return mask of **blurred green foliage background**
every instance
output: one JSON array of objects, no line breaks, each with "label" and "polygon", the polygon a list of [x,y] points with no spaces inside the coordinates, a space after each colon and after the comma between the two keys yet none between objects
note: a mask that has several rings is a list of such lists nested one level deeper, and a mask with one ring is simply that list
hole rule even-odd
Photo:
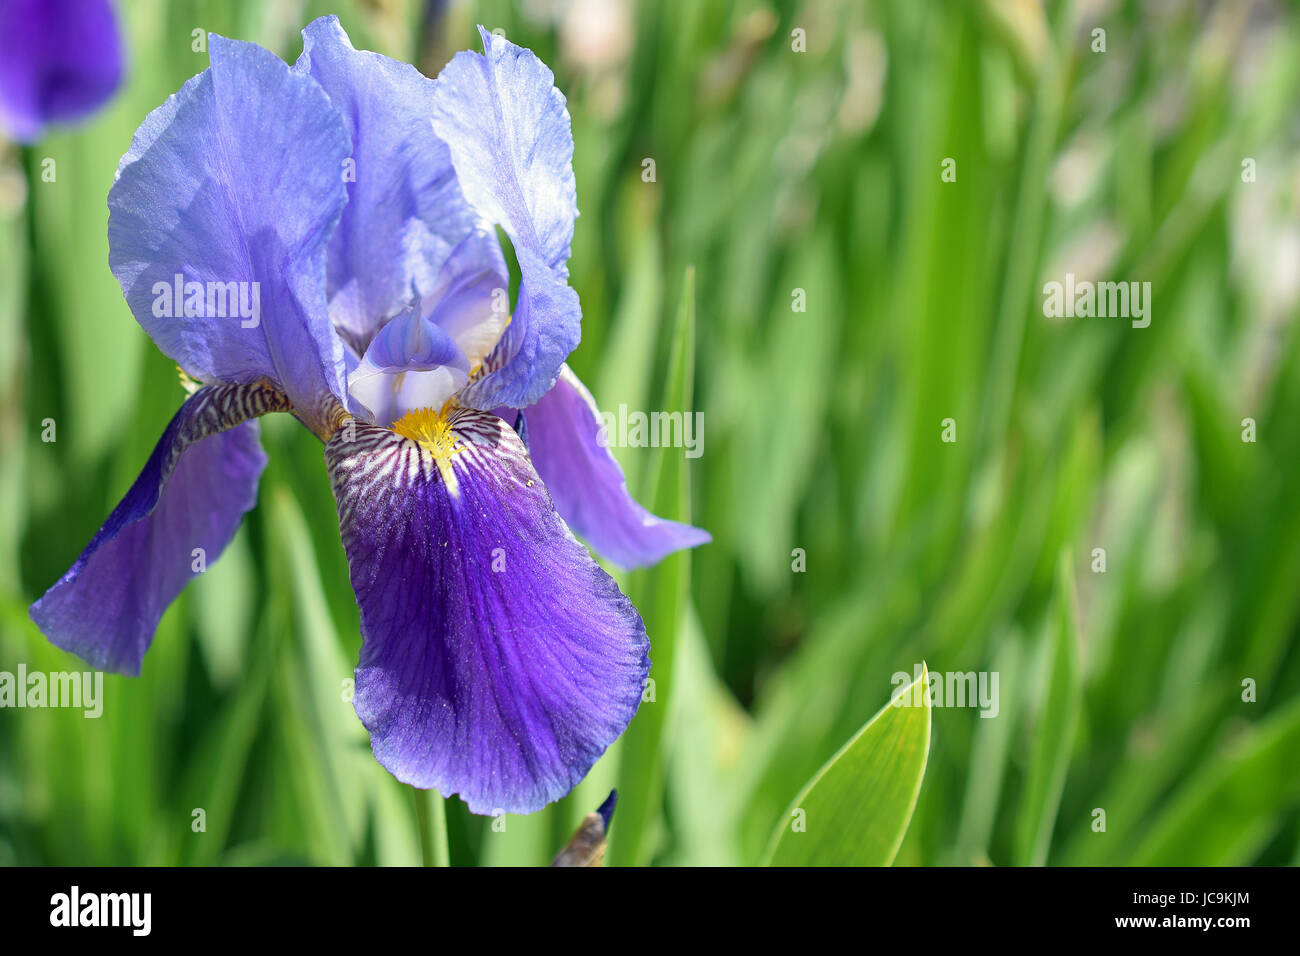
[{"label": "blurred green foliage background", "polygon": [[[310,18],[338,12],[356,44],[417,63],[432,76],[483,22],[552,65],[572,113],[580,210],[571,269],[584,309],[584,340],[570,362],[605,408],[676,408],[689,399],[705,414],[704,456],[687,462],[678,448],[619,450],[640,500],[709,529],[715,543],[620,580],[644,612],[654,646],[656,698],[574,794],[543,812],[498,823],[446,806],[453,864],[543,864],[615,783],[621,794],[607,861],[622,865],[754,863],[792,796],[890,695],[894,672],[998,671],[999,714],[936,708],[928,770],[900,864],[1278,864],[1300,859],[1300,326],[1300,19],[1293,4],[691,0],[453,4],[429,21],[415,2],[134,2],[119,4],[129,45],[129,82],[92,123],[0,152],[0,670],[78,670],[29,623],[25,607],[66,569],[131,482],[183,396],[173,368],[132,319],[107,265],[105,195],[135,126],[208,59],[192,48],[196,28],[259,42],[293,61]],[[413,797],[376,763],[343,690],[360,647],[358,624],[319,443],[291,419],[262,422],[270,460],[259,502],[231,547],[166,613],[140,679],[106,676],[102,719],[67,710],[0,710],[0,863],[417,863]],[[1065,276],[1152,282],[1152,323],[1044,317],[1042,286]],[[1076,629],[1062,624],[1057,566],[1078,591]],[[955,419],[957,442],[941,442],[942,419]],[[56,420],[57,442],[40,440],[44,419]],[[941,181],[943,159],[956,160],[956,182]]]}]

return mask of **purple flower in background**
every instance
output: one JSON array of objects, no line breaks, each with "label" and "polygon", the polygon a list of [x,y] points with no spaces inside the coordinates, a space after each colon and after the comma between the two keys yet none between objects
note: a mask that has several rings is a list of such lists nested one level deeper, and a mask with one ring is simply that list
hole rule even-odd
[{"label": "purple flower in background", "polygon": [[105,0],[0,0],[0,132],[22,142],[37,140],[48,123],[76,120],[100,108],[120,85],[123,69],[121,39],[111,5]]},{"label": "purple flower in background", "polygon": [[[475,813],[531,812],[567,793],[628,724],[638,706],[649,665],[647,636],[635,608],[570,531],[624,567],[642,565],[710,539],[699,529],[658,519],[630,499],[618,465],[597,438],[601,422],[592,397],[563,362],[579,340],[580,310],[566,268],[576,211],[569,112],[549,70],[530,52],[482,31],[484,55],[460,52],[434,82],[406,64],[353,48],[335,17],[312,22],[293,68],[256,45],[211,36],[210,66],[145,119],[120,165],[109,199],[110,264],[139,323],[198,386],[181,406],[135,484],[73,566],[30,610],[50,641],[105,669],[137,674],[162,612],[192,576],[194,548],[214,559],[254,502],[264,461],[255,417],[287,410],[321,438],[363,630],[354,702],[378,760],[401,781],[461,796]],[[494,226],[510,237],[522,281],[512,312],[507,297],[509,277]]]}]

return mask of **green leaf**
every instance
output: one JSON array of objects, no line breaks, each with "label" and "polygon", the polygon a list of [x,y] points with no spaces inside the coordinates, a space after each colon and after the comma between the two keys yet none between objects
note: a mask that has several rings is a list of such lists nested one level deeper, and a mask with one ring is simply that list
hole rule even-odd
[{"label": "green leaf", "polygon": [[1163,814],[1153,823],[1132,854],[1133,866],[1238,866],[1251,863],[1281,825],[1283,812],[1300,797],[1300,776],[1293,771],[1300,758],[1300,703],[1293,703],[1242,735],[1204,764],[1171,797]]},{"label": "green leaf", "polygon": [[269,497],[271,524],[287,575],[293,611],[292,628],[298,638],[293,654],[296,673],[288,684],[277,687],[277,697],[286,704],[286,742],[301,747],[300,765],[310,769],[311,791],[303,815],[317,835],[312,841],[324,859],[344,864],[361,848],[366,814],[365,785],[374,762],[365,748],[366,734],[342,688],[350,684],[353,670],[340,647],[331,619],[306,520],[295,499],[279,487]]},{"label": "green leaf", "polygon": [[[775,827],[765,859],[766,866],[882,866],[891,864],[902,842],[918,798],[929,751],[931,720],[927,669],[923,663],[921,675],[867,722],[808,782]],[[804,825],[798,830],[791,817]]]},{"label": "green leaf", "polygon": [[[957,839],[952,858],[953,865],[971,865],[988,857],[1014,732],[1019,725],[1021,694],[1010,692],[1002,694],[997,718],[976,721]],[[1024,655],[1020,635],[1013,631],[1000,638],[993,658],[995,672],[999,674],[1002,686],[1009,689],[1023,686]]]},{"label": "green leaf", "polygon": [[678,648],[676,691],[671,701],[668,798],[676,840],[664,864],[676,866],[734,866],[743,863],[736,824],[737,801],[720,798],[734,782],[742,745],[750,729],[750,719],[714,673],[702,628],[694,609],[689,604]]},{"label": "green leaf", "polygon": [[1080,669],[1077,624],[1077,603],[1070,554],[1067,550],[1062,552],[1058,566],[1055,601],[1050,622],[1044,637],[1045,673],[1050,675],[1033,734],[1033,748],[1026,790],[1018,821],[1016,865],[1043,865],[1046,861],[1063,789],[1080,709]]},{"label": "green leaf", "polygon": [[[608,862],[612,865],[641,865],[649,862],[655,848],[650,838],[662,806],[666,760],[664,743],[668,694],[672,693],[677,636],[683,624],[689,598],[690,550],[677,552],[638,575],[631,593],[644,618],[651,643],[652,679],[656,686],[655,700],[644,702],[621,742],[618,821],[610,842]],[[693,410],[694,334],[694,268],[686,271],[664,396],[664,407],[690,415]],[[661,449],[647,501],[655,514],[673,520],[690,523],[690,476],[687,460],[680,449]]]}]

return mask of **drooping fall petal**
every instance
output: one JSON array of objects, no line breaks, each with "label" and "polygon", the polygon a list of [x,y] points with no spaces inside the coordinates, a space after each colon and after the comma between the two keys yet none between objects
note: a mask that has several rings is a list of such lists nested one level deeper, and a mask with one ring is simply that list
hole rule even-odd
[{"label": "drooping fall petal", "polygon": [[100,669],[136,675],[163,613],[192,577],[219,556],[256,500],[258,482],[267,459],[260,445],[256,416],[288,407],[284,395],[263,386],[204,387],[188,398],[167,427],[138,478],[70,569],[30,609],[32,619],[51,642]]},{"label": "drooping fall petal", "polygon": [[601,437],[602,420],[594,398],[566,364],[552,389],[525,412],[532,463],[551,492],[558,513],[599,553],[624,569],[655,564],[669,553],[709,542],[712,537],[702,529],[657,517],[641,506],[629,493],[621,467]]},{"label": "drooping fall petal", "polygon": [[361,617],[363,646],[356,674],[355,705],[379,762],[403,782],[461,796],[475,813],[532,812],[567,793],[625,728],[639,705],[649,666],[647,637],[637,610],[564,525],[512,428],[493,414],[463,409],[405,426],[418,440],[362,423],[339,430],[325,451]]}]

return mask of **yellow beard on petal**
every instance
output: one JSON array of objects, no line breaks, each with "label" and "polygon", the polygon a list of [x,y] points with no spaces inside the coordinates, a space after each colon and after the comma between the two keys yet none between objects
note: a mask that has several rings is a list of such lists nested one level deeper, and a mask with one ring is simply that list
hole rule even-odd
[{"label": "yellow beard on petal", "polygon": [[183,369],[178,364],[176,368],[181,386],[185,391],[187,395],[193,395],[203,384],[192,377]]},{"label": "yellow beard on petal", "polygon": [[449,412],[455,405],[449,400],[440,411],[429,407],[414,409],[392,424],[392,430],[399,435],[416,442],[431,455],[439,469],[449,493],[457,496],[458,481],[452,468],[452,458],[464,450],[449,422]]}]

